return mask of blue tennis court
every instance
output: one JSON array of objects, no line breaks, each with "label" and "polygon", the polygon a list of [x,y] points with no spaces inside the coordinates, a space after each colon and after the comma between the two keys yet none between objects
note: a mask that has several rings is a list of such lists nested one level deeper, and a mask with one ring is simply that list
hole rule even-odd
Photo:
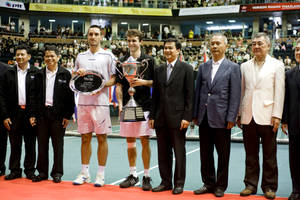
[{"label": "blue tennis court", "polygon": [[[127,145],[125,139],[118,137],[118,133],[119,127],[116,121],[113,120],[113,134],[108,137],[109,152],[105,175],[105,184],[117,185],[129,174],[129,167],[127,157]],[[244,165],[245,155],[242,139],[242,131],[238,128],[233,128],[232,133],[231,154],[230,159],[229,184],[226,193],[233,193],[238,194],[244,187],[243,181],[245,164]],[[76,178],[81,169],[80,151],[81,139],[76,130],[76,124],[71,123],[67,131],[65,138],[64,165],[64,175],[61,179],[71,181]],[[187,130],[187,136],[188,140],[186,144],[187,160],[187,172],[185,190],[194,190],[199,188],[202,184],[200,173],[200,161],[198,135],[197,126],[196,128]],[[280,132],[279,131],[278,137],[279,141],[277,154],[278,160],[279,176],[277,196],[284,197],[288,197],[291,191],[291,182],[289,170],[288,152],[287,137]],[[150,173],[153,181],[151,185],[156,186],[160,183],[160,178],[158,169],[157,152],[157,146],[155,137],[150,140],[152,153]],[[97,143],[96,138],[93,138],[92,143],[92,149],[93,149],[90,166],[90,173],[93,181],[96,175],[97,169],[97,164],[96,153]],[[141,146],[138,139],[137,144],[138,155],[137,160],[137,168],[140,179],[143,177],[143,166],[141,156]],[[50,147],[50,166],[52,166],[52,150]],[[6,165],[8,164],[9,150],[10,146],[8,144],[8,153]],[[263,194],[260,188],[258,190],[258,194],[262,195]]]}]

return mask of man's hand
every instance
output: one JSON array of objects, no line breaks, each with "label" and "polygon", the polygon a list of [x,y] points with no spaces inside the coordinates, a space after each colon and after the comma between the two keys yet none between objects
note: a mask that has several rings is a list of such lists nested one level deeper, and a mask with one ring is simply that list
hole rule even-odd
[{"label": "man's hand", "polygon": [[182,120],[181,123],[180,130],[188,128],[189,124],[189,122],[185,120]]},{"label": "man's hand", "polygon": [[133,78],[130,82],[130,86],[133,87],[146,85],[146,80],[141,79],[137,78]]},{"label": "man's hand", "polygon": [[275,117],[273,117],[272,116],[271,123],[273,127],[273,132],[276,133],[279,127],[280,123],[280,119]]},{"label": "man's hand", "polygon": [[31,117],[29,120],[30,123],[32,127],[36,126],[36,118],[35,117]]},{"label": "man's hand", "polygon": [[282,125],[281,123],[281,128],[284,134],[288,135],[288,124],[284,123]]},{"label": "man's hand", "polygon": [[78,75],[82,76],[86,75],[86,70],[82,68],[78,69],[75,73]]},{"label": "man's hand", "polygon": [[65,118],[63,118],[62,124],[64,129],[65,128],[68,126],[69,120]]},{"label": "man's hand", "polygon": [[10,130],[10,126],[12,123],[10,118],[8,118],[3,121],[4,125],[9,132]]},{"label": "man's hand", "polygon": [[153,119],[149,119],[148,123],[150,128],[153,129],[154,129],[154,120]]},{"label": "man's hand", "polygon": [[227,125],[227,129],[230,129],[234,127],[234,122],[228,122]]},{"label": "man's hand", "polygon": [[237,119],[236,123],[239,128],[242,129],[241,121],[241,117],[239,116]]},{"label": "man's hand", "polygon": [[197,123],[198,123],[196,118],[192,119],[192,120],[195,125],[197,125]]}]

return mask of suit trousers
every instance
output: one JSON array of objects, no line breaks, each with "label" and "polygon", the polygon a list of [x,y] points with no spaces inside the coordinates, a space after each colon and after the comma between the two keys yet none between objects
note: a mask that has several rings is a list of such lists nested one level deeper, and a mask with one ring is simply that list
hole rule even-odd
[{"label": "suit trousers", "polygon": [[260,140],[261,140],[263,151],[263,165],[262,182],[261,187],[264,192],[268,189],[272,189],[273,191],[277,191],[278,183],[278,171],[276,154],[277,150],[276,142],[277,132],[275,133],[272,131],[273,127],[269,125],[259,125],[252,119],[248,125],[243,125],[243,138],[244,146],[246,154],[246,169],[244,181],[245,185],[257,192],[257,188],[259,177],[260,168],[259,163],[259,156]]},{"label": "suit trousers", "polygon": [[20,165],[22,146],[22,138],[24,139],[25,147],[24,171],[27,176],[33,175],[35,171],[36,153],[36,128],[31,126],[29,120],[28,116],[26,115],[26,111],[20,108],[19,108],[16,114],[12,119],[11,129],[9,132],[9,139],[11,148],[11,152],[9,162],[9,168],[11,171],[11,173],[22,173],[22,168],[21,170]]},{"label": "suit trousers", "polygon": [[172,174],[173,154],[172,149],[174,150],[175,158],[174,187],[179,186],[183,187],[185,182],[186,172],[186,151],[185,146],[186,138],[185,134],[187,129],[180,130],[179,128],[174,128],[160,127],[156,129],[157,140],[158,148],[158,158],[159,170],[162,181],[161,184],[167,186],[172,186]]},{"label": "suit trousers", "polygon": [[53,150],[53,157],[54,155],[52,170],[50,175],[53,177],[63,177],[63,159],[64,141],[65,129],[62,125],[62,118],[60,119],[56,118],[52,112],[51,109],[47,109],[44,116],[38,119],[37,126],[38,132],[37,130],[38,146],[38,155],[37,168],[39,175],[43,177],[48,178],[49,164],[49,141],[51,137],[51,139]]},{"label": "suit trousers", "polygon": [[6,167],[5,164],[7,148],[7,144],[8,134],[6,129],[3,124],[2,122],[0,125],[0,171],[5,171]]},{"label": "suit trousers", "polygon": [[[231,129],[221,128],[211,128],[208,123],[207,116],[206,114],[202,122],[199,126],[200,153],[202,181],[206,187],[212,190],[218,188],[224,191],[227,189],[228,183],[229,157],[230,158],[231,134]],[[215,174],[214,151],[215,146],[218,156],[217,175],[217,178]]]},{"label": "suit trousers", "polygon": [[289,153],[290,171],[291,172],[292,184],[293,188],[292,192],[299,194],[300,194],[300,170],[299,172],[300,166],[300,135],[298,132],[298,135],[289,135]]}]

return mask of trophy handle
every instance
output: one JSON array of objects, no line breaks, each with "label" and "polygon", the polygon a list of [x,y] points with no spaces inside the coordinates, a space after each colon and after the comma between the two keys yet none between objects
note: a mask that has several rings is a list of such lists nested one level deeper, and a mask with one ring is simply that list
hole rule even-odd
[{"label": "trophy handle", "polygon": [[143,61],[142,59],[142,63],[141,61],[143,68],[144,66],[144,70],[143,71],[139,73],[138,78],[143,78],[143,75],[148,68],[149,64],[148,61],[151,59],[144,59]]},{"label": "trophy handle", "polygon": [[117,68],[121,66],[121,62],[118,60],[116,60],[116,70],[118,73],[119,78],[122,79],[125,77],[124,74]]}]

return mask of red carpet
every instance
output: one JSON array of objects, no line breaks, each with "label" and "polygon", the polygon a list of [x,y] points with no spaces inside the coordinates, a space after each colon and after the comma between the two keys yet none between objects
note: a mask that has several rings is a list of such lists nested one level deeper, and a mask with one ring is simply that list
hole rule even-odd
[{"label": "red carpet", "polygon": [[[51,181],[43,181],[39,183],[32,183],[31,181],[24,178],[11,181],[5,181],[2,176],[0,179],[0,199],[3,200],[152,200],[156,199],[163,200],[193,200],[197,199],[202,200],[250,200],[267,200],[262,196],[241,197],[236,194],[227,194],[222,198],[216,198],[211,194],[199,195],[195,195],[190,191],[186,191],[182,194],[178,195],[172,195],[170,191],[156,193],[143,191],[139,188],[135,188],[121,189],[117,186],[106,185],[103,187],[97,188],[92,185],[94,184],[86,184],[79,186],[73,186],[71,182],[64,182],[56,184]],[[288,198],[275,198],[279,200],[285,200]]]}]

